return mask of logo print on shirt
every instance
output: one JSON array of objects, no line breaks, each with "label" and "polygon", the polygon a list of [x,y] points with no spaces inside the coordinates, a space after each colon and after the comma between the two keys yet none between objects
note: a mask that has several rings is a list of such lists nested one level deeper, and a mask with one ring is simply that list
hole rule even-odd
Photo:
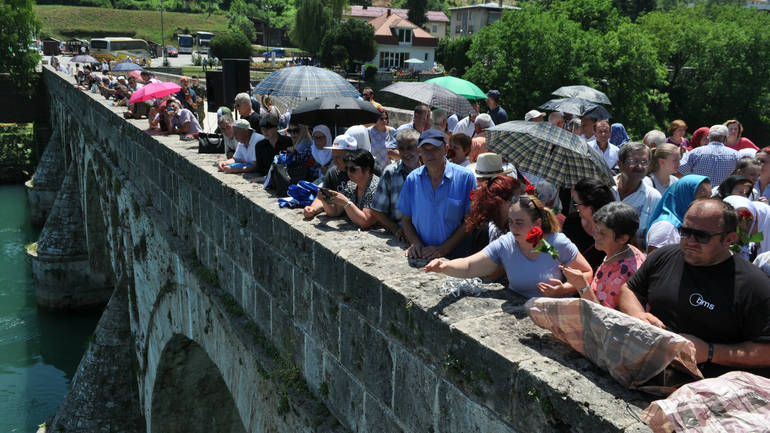
[{"label": "logo print on shirt", "polygon": [[689,302],[692,306],[697,307],[701,307],[701,306],[710,310],[714,310],[714,304],[710,303],[705,300],[701,294],[697,293],[693,293],[689,298]]}]

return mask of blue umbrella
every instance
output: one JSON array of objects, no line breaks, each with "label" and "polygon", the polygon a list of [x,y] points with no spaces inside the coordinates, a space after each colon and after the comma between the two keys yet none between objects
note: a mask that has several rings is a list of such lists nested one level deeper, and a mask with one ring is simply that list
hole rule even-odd
[{"label": "blue umbrella", "polygon": [[270,74],[253,89],[253,94],[269,95],[282,101],[291,107],[295,106],[309,99],[329,96],[348,97],[359,97],[359,92],[346,79],[334,72],[326,69],[309,66],[295,66],[280,69]]},{"label": "blue umbrella", "polygon": [[112,67],[112,71],[117,72],[121,72],[137,70],[141,70],[144,69],[140,66],[134,63],[130,62],[124,62],[117,64],[113,69]]}]

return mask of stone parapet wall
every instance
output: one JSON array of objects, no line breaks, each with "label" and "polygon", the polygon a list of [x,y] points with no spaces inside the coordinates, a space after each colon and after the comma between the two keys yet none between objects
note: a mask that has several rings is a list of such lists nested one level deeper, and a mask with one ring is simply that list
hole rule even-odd
[{"label": "stone parapet wall", "polygon": [[[312,394],[322,401],[345,428],[355,431],[464,432],[649,431],[637,416],[650,400],[649,396],[623,389],[591,363],[527,319],[522,299],[499,286],[489,286],[480,297],[441,295],[444,277],[409,267],[404,257],[404,248],[382,231],[360,231],[341,220],[317,219],[305,222],[300,210],[278,209],[277,200],[247,176],[219,174],[214,165],[218,155],[198,155],[194,144],[171,137],[146,135],[147,120],[122,120],[120,111],[94,95],[75,90],[66,78],[46,68],[44,74],[50,95],[61,105],[87,113],[79,122],[83,128],[97,128],[89,121],[101,118],[98,128],[113,128],[95,134],[108,144],[103,157],[120,169],[110,178],[96,178],[99,183],[123,185],[121,217],[113,216],[110,231],[132,231],[128,257],[158,256],[153,262],[143,258],[144,269],[157,262],[158,269],[134,272],[133,316],[132,331],[138,340],[139,382],[155,377],[151,367],[164,348],[152,346],[151,327],[167,327],[165,316],[152,316],[165,290],[143,273],[173,274],[188,298],[208,296],[206,287],[227,293],[218,303],[219,309],[243,318],[235,334],[252,334],[267,341],[296,368]],[[233,360],[216,362],[229,385],[234,374],[233,396],[244,420],[254,420],[255,414],[242,412],[248,397],[236,378],[251,376],[257,366],[242,362],[256,355],[229,351],[250,345],[236,344],[208,352],[212,359],[225,354]],[[178,306],[173,310],[188,314],[191,329],[203,329],[208,313]],[[135,214],[156,228],[145,233],[162,239],[139,237]],[[203,348],[213,334],[190,332]],[[149,426],[152,413],[145,399],[144,410]],[[153,395],[145,383],[141,396]]]}]

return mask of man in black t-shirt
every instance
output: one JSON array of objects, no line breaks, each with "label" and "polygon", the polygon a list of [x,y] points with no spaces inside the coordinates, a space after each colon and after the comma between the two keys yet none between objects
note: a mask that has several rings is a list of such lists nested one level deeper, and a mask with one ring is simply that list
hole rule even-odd
[{"label": "man in black t-shirt", "polygon": [[256,143],[255,149],[256,161],[256,172],[263,176],[257,179],[258,182],[263,181],[276,155],[285,150],[293,144],[291,138],[278,134],[277,128],[278,126],[278,120],[276,116],[269,114],[261,118],[260,123],[261,134],[266,138]]},{"label": "man in black t-shirt", "polygon": [[619,307],[621,311],[652,324],[683,335],[695,344],[697,363],[709,363],[701,368],[705,375],[718,375],[729,369],[760,369],[753,372],[768,374],[770,365],[770,278],[759,269],[731,251],[728,246],[736,240],[737,215],[728,205],[715,198],[695,201],[686,214],[680,230],[680,245],[667,246],[653,252],[632,278],[622,286],[619,296]]}]

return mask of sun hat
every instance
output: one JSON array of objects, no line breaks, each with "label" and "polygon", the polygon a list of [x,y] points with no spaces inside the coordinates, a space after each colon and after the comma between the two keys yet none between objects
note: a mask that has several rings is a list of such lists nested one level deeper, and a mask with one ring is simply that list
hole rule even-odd
[{"label": "sun hat", "polygon": [[527,112],[524,119],[525,121],[529,121],[532,119],[544,116],[547,114],[534,109]]},{"label": "sun hat", "polygon": [[493,177],[497,175],[503,175],[515,172],[515,169],[512,164],[504,164],[500,155],[490,152],[479,154],[476,162],[467,166],[468,169],[472,171],[477,178],[486,178]]},{"label": "sun hat", "polygon": [[358,145],[356,139],[351,136],[347,134],[343,134],[336,137],[333,141],[332,145],[324,148],[324,149],[339,150],[345,150],[350,151],[358,149]]},{"label": "sun hat", "polygon": [[429,129],[421,133],[418,143],[418,148],[425,144],[430,144],[436,146],[446,146],[446,138],[443,132],[437,129]]}]

